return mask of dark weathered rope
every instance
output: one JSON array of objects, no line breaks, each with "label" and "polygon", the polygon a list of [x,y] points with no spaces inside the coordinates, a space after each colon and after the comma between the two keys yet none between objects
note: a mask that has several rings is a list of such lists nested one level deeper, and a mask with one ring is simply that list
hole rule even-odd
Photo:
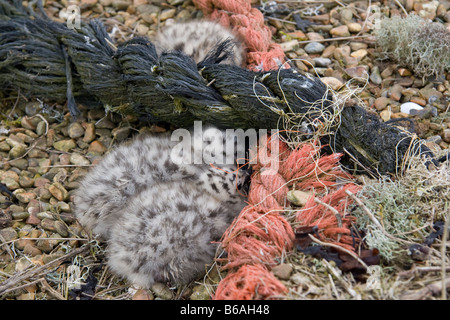
[{"label": "dark weathered rope", "polygon": [[[295,114],[305,115],[309,120],[322,119],[324,113],[333,113],[334,106],[324,84],[317,78],[304,75],[293,69],[284,69],[258,73],[234,66],[217,64],[223,58],[231,44],[223,43],[202,62],[197,65],[191,58],[179,52],[169,52],[158,55],[153,44],[148,39],[139,37],[118,45],[113,43],[101,22],[96,20],[81,24],[81,28],[77,30],[68,29],[65,25],[40,16],[23,8],[15,1],[0,0],[0,88],[18,89],[31,95],[59,102],[69,101],[69,109],[74,115],[77,111],[75,101],[88,101],[93,105],[100,102],[106,110],[126,114],[146,115],[157,121],[164,121],[179,127],[190,127],[196,119],[227,128],[258,128],[274,129],[280,127],[280,117]],[[403,158],[412,153],[424,153],[432,157],[430,150],[421,144],[413,144],[413,138],[395,127],[386,125],[376,117],[370,116],[362,107],[346,107],[341,110],[340,123],[334,124],[334,133],[323,138],[324,142],[330,145],[333,151],[350,153],[361,165],[381,173],[396,172]]]}]

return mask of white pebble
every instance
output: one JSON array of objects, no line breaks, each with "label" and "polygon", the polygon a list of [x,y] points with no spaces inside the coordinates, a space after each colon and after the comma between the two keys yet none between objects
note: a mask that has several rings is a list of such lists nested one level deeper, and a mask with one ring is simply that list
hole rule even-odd
[{"label": "white pebble", "polygon": [[415,103],[411,102],[405,102],[407,103],[403,103],[400,107],[400,111],[403,113],[410,114],[410,111],[414,109],[415,110],[419,110],[419,111],[423,109],[423,107]]}]

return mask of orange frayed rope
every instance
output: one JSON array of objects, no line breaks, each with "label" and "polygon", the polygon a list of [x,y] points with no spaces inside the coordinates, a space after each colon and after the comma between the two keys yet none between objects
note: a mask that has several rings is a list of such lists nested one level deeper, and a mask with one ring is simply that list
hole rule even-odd
[{"label": "orange frayed rope", "polygon": [[[225,232],[221,241],[222,247],[227,253],[227,258],[217,260],[225,262],[223,268],[231,271],[219,284],[214,299],[266,299],[279,297],[287,292],[286,287],[269,272],[272,267],[279,264],[284,254],[293,249],[295,235],[291,225],[285,218],[285,208],[292,206],[287,199],[288,190],[309,190],[311,195],[303,209],[295,211],[295,220],[302,226],[317,226],[321,240],[336,244],[344,248],[354,251],[351,242],[355,239],[349,236],[352,217],[344,214],[350,201],[345,194],[345,189],[355,192],[360,188],[351,183],[339,187],[337,180],[347,180],[352,177],[340,169],[338,165],[341,154],[320,156],[320,147],[312,143],[302,143],[292,151],[275,135],[268,138],[262,136],[256,154],[256,163],[252,165],[253,172],[248,198],[248,204]],[[314,199],[319,198],[326,206],[317,203]],[[250,293],[250,288],[256,289]],[[257,269],[248,269],[252,266]],[[240,293],[239,288],[245,291]]]},{"label": "orange frayed rope", "polygon": [[[252,166],[253,172],[247,205],[225,232],[221,241],[222,247],[227,253],[227,259],[217,259],[224,263],[223,268],[230,272],[219,284],[213,298],[218,300],[229,299],[241,300],[270,299],[283,296],[288,290],[269,270],[280,262],[284,254],[293,249],[295,234],[291,225],[285,218],[285,208],[291,206],[286,195],[291,190],[311,191],[311,195],[304,207],[295,213],[295,223],[301,227],[316,227],[321,240],[354,251],[352,244],[355,239],[350,236],[350,227],[353,218],[345,212],[351,201],[346,195],[345,191],[357,192],[360,188],[351,182],[341,186],[336,181],[350,179],[350,175],[339,169],[340,153],[320,157],[320,147],[313,143],[302,143],[293,151],[276,136],[262,137],[255,154],[252,158],[257,160]],[[210,19],[232,29],[244,43],[247,49],[247,68],[256,71],[274,70],[283,67],[288,67],[284,62],[284,53],[280,45],[272,42],[272,31],[264,22],[263,14],[257,8],[252,8],[250,0],[193,0],[194,4]]]},{"label": "orange frayed rope", "polygon": [[284,52],[280,45],[272,42],[272,32],[270,28],[264,24],[264,15],[256,8],[252,8],[250,0],[193,0],[194,4],[210,19],[217,22],[226,27],[231,27],[238,37],[242,39],[247,49],[247,68],[256,71],[265,71],[278,69],[284,62]]}]

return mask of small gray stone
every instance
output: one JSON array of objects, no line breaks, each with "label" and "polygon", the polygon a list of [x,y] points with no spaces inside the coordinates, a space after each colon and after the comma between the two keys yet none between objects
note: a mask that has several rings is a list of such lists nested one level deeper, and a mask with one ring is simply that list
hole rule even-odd
[{"label": "small gray stone", "polygon": [[124,127],[120,128],[114,128],[111,132],[116,141],[121,141],[127,138],[129,135],[131,131],[131,128],[129,127]]},{"label": "small gray stone", "polygon": [[416,109],[411,109],[409,113],[411,115],[417,116],[422,119],[429,119],[429,118],[437,116],[437,108],[435,107],[427,106],[420,110]]},{"label": "small gray stone", "polygon": [[69,235],[69,231],[65,223],[61,221],[58,220],[54,222],[54,226],[57,233],[63,237],[67,237]]},{"label": "small gray stone", "polygon": [[378,67],[376,66],[372,68],[372,72],[370,76],[370,80],[375,84],[380,85],[382,82],[382,78]]},{"label": "small gray stone", "polygon": [[12,218],[15,220],[24,220],[28,218],[30,214],[28,212],[24,211],[20,212],[13,212],[12,214]]},{"label": "small gray stone", "polygon": [[4,239],[7,243],[7,241],[11,241],[17,239],[18,237],[17,233],[13,227],[8,227],[0,230],[0,234]]},{"label": "small gray stone", "polygon": [[68,128],[68,133],[69,137],[75,139],[80,137],[84,135],[84,129],[81,125],[81,124],[77,122],[74,122],[70,124]]},{"label": "small gray stone", "polygon": [[54,218],[51,212],[43,211],[36,214],[36,215],[39,219],[43,220],[45,219],[49,219],[53,220]]},{"label": "small gray stone", "polygon": [[321,53],[325,48],[326,47],[322,44],[318,42],[309,42],[304,48],[304,49],[308,54]]},{"label": "small gray stone", "polygon": [[328,67],[331,63],[332,62],[331,59],[327,58],[318,57],[313,59],[314,60],[317,67]]}]

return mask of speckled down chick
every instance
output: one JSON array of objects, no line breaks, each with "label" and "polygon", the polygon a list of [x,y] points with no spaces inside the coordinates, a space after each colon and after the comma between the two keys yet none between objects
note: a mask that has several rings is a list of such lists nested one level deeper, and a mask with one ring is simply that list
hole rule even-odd
[{"label": "speckled down chick", "polygon": [[180,51],[192,57],[197,63],[201,62],[219,45],[228,41],[228,52],[227,57],[220,63],[242,66],[245,60],[245,52],[242,44],[231,31],[217,23],[209,21],[189,21],[191,22],[176,23],[165,28],[155,37],[155,45],[158,53],[170,51]]},{"label": "speckled down chick", "polygon": [[[76,216],[81,224],[106,241],[108,265],[117,274],[128,279],[132,284],[146,289],[156,282],[187,283],[203,273],[206,265],[213,261],[218,245],[211,242],[220,240],[223,233],[245,205],[245,198],[239,190],[248,180],[248,172],[239,170],[236,174],[225,173],[237,170],[235,160],[225,163],[227,152],[243,147],[233,135],[211,127],[204,128],[201,135],[185,130],[191,134],[191,139],[174,139],[170,133],[142,135],[128,143],[120,145],[106,155],[104,159],[86,175],[75,195],[74,202]],[[214,167],[209,164],[207,155],[218,162]],[[199,164],[191,163],[203,155],[204,162]]]}]

